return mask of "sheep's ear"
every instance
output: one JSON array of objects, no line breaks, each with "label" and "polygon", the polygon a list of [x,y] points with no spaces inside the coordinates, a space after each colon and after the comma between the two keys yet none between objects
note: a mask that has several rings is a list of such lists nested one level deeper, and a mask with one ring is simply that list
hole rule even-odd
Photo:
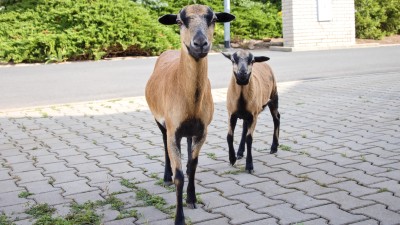
[{"label": "sheep's ear", "polygon": [[262,62],[267,61],[271,58],[264,56],[256,56],[255,58],[254,56],[254,61],[257,62]]},{"label": "sheep's ear", "polygon": [[232,59],[231,58],[231,54],[229,53],[220,52],[225,56],[225,57],[231,61]]},{"label": "sheep's ear", "polygon": [[175,14],[168,14],[161,16],[158,20],[161,24],[168,25],[172,25],[178,23],[176,22],[177,18],[177,15]]},{"label": "sheep's ear", "polygon": [[221,13],[215,13],[215,14],[217,18],[217,22],[229,22],[235,19],[235,16],[229,13],[223,12],[219,12]]}]

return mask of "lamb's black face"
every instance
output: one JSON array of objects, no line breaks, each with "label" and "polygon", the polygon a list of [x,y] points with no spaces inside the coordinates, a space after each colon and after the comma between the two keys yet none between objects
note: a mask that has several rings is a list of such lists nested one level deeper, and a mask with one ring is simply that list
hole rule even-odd
[{"label": "lamb's black face", "polygon": [[233,67],[233,72],[236,79],[236,83],[239,85],[247,85],[249,82],[251,75],[252,70],[252,66],[254,62],[254,57],[250,52],[241,50],[231,55],[227,55],[223,53],[226,57],[232,61]]},{"label": "lamb's black face", "polygon": [[251,77],[253,64],[256,62],[261,62],[269,60],[269,58],[264,56],[262,56],[254,57],[253,54],[247,51],[243,50],[240,50],[231,55],[231,54],[227,53],[222,53],[225,57],[231,60],[233,65],[233,72],[236,79],[236,83],[239,85],[247,85],[249,82]]}]

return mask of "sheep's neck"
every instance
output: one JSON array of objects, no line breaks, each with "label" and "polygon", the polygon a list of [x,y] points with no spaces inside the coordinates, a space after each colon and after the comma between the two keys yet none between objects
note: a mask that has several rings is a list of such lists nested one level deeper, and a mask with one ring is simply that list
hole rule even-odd
[{"label": "sheep's neck", "polygon": [[185,93],[189,101],[195,103],[193,104],[198,104],[202,97],[204,93],[205,89],[205,85],[207,81],[208,77],[208,64],[207,57],[202,58],[198,60],[196,60],[186,52],[181,49],[180,66],[179,64],[178,74],[180,75],[179,79],[179,83],[184,90],[185,88]]}]

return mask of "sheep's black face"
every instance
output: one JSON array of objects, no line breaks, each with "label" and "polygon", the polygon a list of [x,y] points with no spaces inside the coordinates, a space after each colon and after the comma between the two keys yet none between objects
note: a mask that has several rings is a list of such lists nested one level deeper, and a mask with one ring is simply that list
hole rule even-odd
[{"label": "sheep's black face", "polygon": [[214,13],[210,7],[202,5],[190,5],[185,7],[176,15],[170,14],[160,17],[159,22],[167,25],[174,24],[178,24],[180,27],[180,32],[182,49],[188,52],[194,59],[198,60],[202,58],[206,57],[211,48],[212,41],[214,32],[215,22],[228,22],[234,19],[235,17],[228,13]]},{"label": "sheep's black face", "polygon": [[247,85],[249,82],[251,77],[252,71],[252,67],[255,62],[261,62],[269,60],[269,58],[263,56],[255,57],[249,52],[244,50],[240,50],[231,55],[231,54],[227,53],[222,53],[225,57],[231,60],[233,65],[233,72],[236,79],[236,83],[239,85]]}]

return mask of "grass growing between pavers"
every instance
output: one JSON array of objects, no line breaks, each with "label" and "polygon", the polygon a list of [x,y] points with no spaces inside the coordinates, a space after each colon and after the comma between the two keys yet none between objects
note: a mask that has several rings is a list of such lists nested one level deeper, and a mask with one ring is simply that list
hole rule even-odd
[{"label": "grass growing between pavers", "polygon": [[0,214],[0,225],[15,225],[15,223],[11,222],[8,217],[4,214]]}]

